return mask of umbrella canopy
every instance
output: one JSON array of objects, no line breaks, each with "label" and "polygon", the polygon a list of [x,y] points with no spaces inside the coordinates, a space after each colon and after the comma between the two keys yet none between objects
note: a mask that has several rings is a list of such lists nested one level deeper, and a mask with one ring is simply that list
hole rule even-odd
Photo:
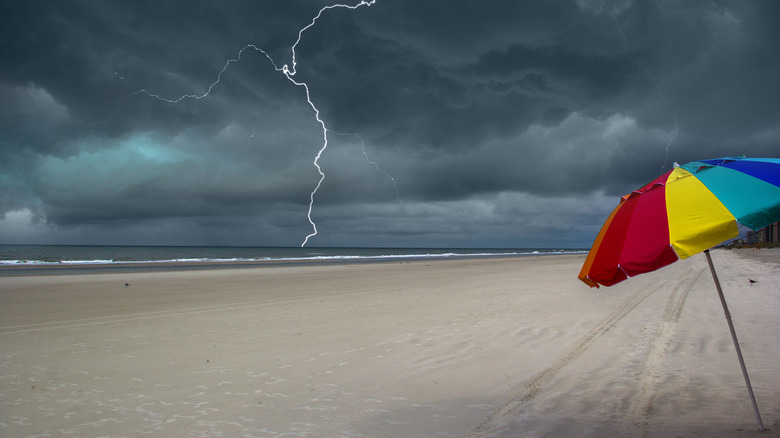
[{"label": "umbrella canopy", "polygon": [[738,236],[738,223],[755,230],[780,220],[780,159],[763,158],[729,157],[691,162],[677,167],[639,189],[621,198],[619,204],[609,216],[598,235],[579,274],[581,280],[592,287],[610,286],[636,275],[653,271]]}]

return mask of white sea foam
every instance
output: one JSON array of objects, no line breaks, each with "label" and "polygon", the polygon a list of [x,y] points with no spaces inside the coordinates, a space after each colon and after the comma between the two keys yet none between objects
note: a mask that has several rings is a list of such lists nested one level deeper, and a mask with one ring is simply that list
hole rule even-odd
[{"label": "white sea foam", "polygon": [[[330,248],[314,252],[309,249],[287,248],[200,248],[128,247],[59,247],[46,247],[31,254],[5,255],[6,259],[0,260],[0,267],[7,266],[70,265],[162,264],[168,263],[181,264],[213,263],[220,264],[255,262],[349,262],[461,258],[521,256],[540,256],[554,254],[584,254],[586,250],[550,249],[539,249],[517,250],[507,249],[475,250],[471,249],[451,250],[356,248]],[[218,252],[248,253],[252,256],[220,256]],[[185,253],[180,256],[168,256],[176,252]],[[97,257],[91,258],[91,252],[100,253]],[[199,252],[209,256],[200,256]],[[115,258],[104,257],[107,255]]]}]

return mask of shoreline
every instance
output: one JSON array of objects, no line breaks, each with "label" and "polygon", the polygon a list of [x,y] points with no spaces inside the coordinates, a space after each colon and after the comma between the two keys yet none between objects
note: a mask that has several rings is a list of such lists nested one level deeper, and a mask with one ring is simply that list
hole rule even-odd
[{"label": "shoreline", "polygon": [[252,260],[236,261],[171,261],[88,263],[14,264],[0,265],[0,278],[4,277],[50,275],[78,275],[101,274],[115,274],[139,272],[167,272],[257,268],[291,266],[391,263],[404,263],[434,260],[464,260],[542,257],[576,255],[582,255],[575,252],[551,252],[534,254],[484,254],[472,255],[462,254],[451,256],[434,256],[428,255],[379,258],[366,257],[346,258],[318,259],[311,258],[305,259]]},{"label": "shoreline", "polygon": [[[560,252],[517,254],[492,254],[436,256],[412,256],[380,258],[365,257],[349,258],[319,259],[244,260],[240,261],[163,261],[133,262],[89,263],[8,264],[0,266],[0,277],[67,275],[116,274],[163,272],[180,272],[231,269],[244,269],[317,265],[336,265],[390,263],[404,263],[434,260],[461,260],[548,257],[555,256],[587,256],[587,250],[580,253],[573,250],[570,252]],[[749,248],[716,248],[717,251],[729,251],[744,259],[760,261],[766,263],[780,264],[780,248],[753,249]]]}]

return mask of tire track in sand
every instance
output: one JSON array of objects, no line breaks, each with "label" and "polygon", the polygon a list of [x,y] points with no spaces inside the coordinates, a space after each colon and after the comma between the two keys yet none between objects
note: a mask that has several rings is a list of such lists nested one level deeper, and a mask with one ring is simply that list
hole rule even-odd
[{"label": "tire track in sand", "polygon": [[665,362],[667,358],[670,345],[676,331],[676,325],[679,321],[685,303],[692,288],[707,268],[703,268],[696,272],[688,271],[683,280],[679,282],[668,299],[658,331],[638,378],[636,386],[629,401],[628,418],[633,420],[631,430],[636,430],[636,426],[642,429],[642,436],[647,436],[654,401],[660,384]]},{"label": "tire track in sand", "polygon": [[583,353],[601,336],[612,328],[642,302],[656,292],[665,288],[671,280],[667,280],[659,285],[640,290],[633,294],[616,309],[601,321],[548,367],[539,373],[523,386],[511,400],[499,408],[467,435],[466,438],[473,438],[486,437],[504,427],[516,412],[541,392],[542,388],[548,383],[562,370]]}]

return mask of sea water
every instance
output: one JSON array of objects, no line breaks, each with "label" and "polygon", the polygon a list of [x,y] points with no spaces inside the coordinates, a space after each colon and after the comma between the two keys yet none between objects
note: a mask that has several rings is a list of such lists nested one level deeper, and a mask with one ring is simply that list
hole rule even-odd
[{"label": "sea water", "polygon": [[221,263],[261,261],[268,262],[303,261],[335,261],[380,261],[469,257],[528,256],[556,254],[585,254],[588,250],[578,249],[521,248],[517,249],[497,248],[377,248],[355,247],[322,248],[310,247],[245,247],[183,246],[99,246],[51,245],[0,245],[0,269],[5,266],[36,265],[74,265],[154,263]]}]

